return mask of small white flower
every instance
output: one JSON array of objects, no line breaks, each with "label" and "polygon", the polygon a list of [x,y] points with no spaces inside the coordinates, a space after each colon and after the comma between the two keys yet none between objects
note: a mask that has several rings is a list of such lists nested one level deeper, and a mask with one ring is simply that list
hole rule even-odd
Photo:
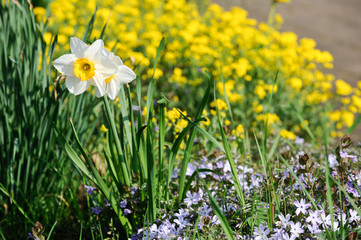
[{"label": "small white flower", "polygon": [[360,220],[360,215],[359,217],[357,212],[358,211],[356,211],[352,209],[349,210],[350,216],[350,217],[349,221],[352,222],[354,221],[357,222]]},{"label": "small white flower", "polygon": [[108,57],[104,53],[104,44],[102,40],[97,40],[90,46],[89,46],[81,40],[73,36],[70,41],[71,54],[66,54],[60,57],[53,62],[54,67],[61,73],[66,76],[66,85],[69,91],[75,95],[78,95],[86,91],[89,87],[91,85],[95,86],[95,92],[97,97],[103,96],[106,92],[106,85],[105,80],[117,72],[117,65]]}]

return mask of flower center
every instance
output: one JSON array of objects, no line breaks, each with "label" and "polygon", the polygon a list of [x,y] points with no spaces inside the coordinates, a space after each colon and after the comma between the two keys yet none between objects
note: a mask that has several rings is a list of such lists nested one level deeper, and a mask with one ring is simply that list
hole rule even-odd
[{"label": "flower center", "polygon": [[90,79],[95,76],[95,68],[94,63],[89,60],[85,58],[80,58],[76,60],[74,64],[74,72],[75,76],[79,78],[82,81],[86,81]]},{"label": "flower center", "polygon": [[105,79],[106,84],[108,84],[110,81],[111,80],[114,78],[114,75],[111,75],[109,78]]}]

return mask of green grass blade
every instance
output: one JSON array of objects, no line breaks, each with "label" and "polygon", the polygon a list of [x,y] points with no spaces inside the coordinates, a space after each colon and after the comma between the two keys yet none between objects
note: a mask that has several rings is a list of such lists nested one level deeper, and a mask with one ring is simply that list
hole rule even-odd
[{"label": "green grass blade", "polygon": [[147,123],[149,119],[149,113],[151,104],[153,104],[153,97],[155,85],[154,78],[155,73],[160,54],[164,47],[164,43],[165,41],[164,37],[163,37],[157,49],[156,56],[154,60],[153,69],[153,73],[152,77],[148,86],[147,99]]},{"label": "green grass blade", "polygon": [[[166,131],[165,122],[165,111],[166,103],[165,99],[160,99],[162,100],[158,101],[159,107],[159,142],[158,151],[159,171],[158,169],[159,173],[158,182],[160,185],[163,181],[163,173],[165,168],[164,163],[163,157],[165,138],[165,129]],[[162,195],[164,194],[160,193],[158,194]]]},{"label": "green grass blade", "polygon": [[57,221],[55,221],[55,222],[52,226],[52,228],[51,228],[47,238],[47,240],[50,240],[51,238],[52,232],[53,234],[54,229],[57,224]]},{"label": "green grass blade", "polygon": [[304,119],[301,114],[297,111],[295,107],[294,106],[294,111],[296,115],[299,120],[303,125],[304,126],[306,131],[310,137],[311,139],[311,143],[314,145],[316,142],[316,140],[312,132],[306,123]]},{"label": "green grass blade", "polygon": [[233,240],[234,238],[232,230],[227,220],[227,219],[222,212],[218,204],[212,195],[207,186],[205,182],[201,177],[200,179],[204,186],[210,200],[212,208],[214,212],[218,218],[221,223],[221,226],[226,235],[228,239]]},{"label": "green grass blade", "polygon": [[[14,198],[12,198],[12,202],[17,208],[20,213],[33,225],[35,225],[35,222],[29,218],[29,217],[23,209],[17,202]],[[0,188],[1,192],[3,192],[7,197],[11,198],[11,196],[9,192],[7,190],[0,181]]]},{"label": "green grass blade", "polygon": [[[187,183],[185,184],[184,191],[182,198],[184,199],[186,196],[187,191],[190,189],[191,185],[195,178],[198,174],[198,173],[207,172],[213,173],[217,175],[221,180],[221,174],[211,169],[195,169],[197,170],[193,172],[193,173],[188,179]],[[221,181],[223,182],[222,179]]]},{"label": "green grass blade", "polygon": [[[184,188],[186,173],[189,161],[194,144],[194,140],[196,135],[196,132],[194,128],[193,128],[188,139],[184,154],[181,165],[182,166],[179,181],[179,196],[178,201],[179,203],[183,201],[182,197],[184,192]],[[209,98],[210,92],[210,75],[206,75],[208,76],[207,87],[202,99],[196,114],[196,119],[200,118],[207,103]],[[178,109],[177,110],[180,112]]]},{"label": "green grass blade", "polygon": [[148,210],[149,216],[148,220],[152,223],[155,221],[157,209],[156,206],[156,193],[157,195],[156,188],[156,179],[155,177],[156,175],[155,158],[153,154],[154,152],[153,134],[152,115],[153,109],[153,105],[150,105],[151,108],[149,112],[149,117],[147,127],[146,141],[147,147],[147,161],[148,173],[147,186],[149,199],[148,206],[149,212]]},{"label": "green grass blade", "polygon": [[[125,92],[124,87],[122,84],[120,88],[120,93],[118,94],[120,106],[121,106],[120,110],[121,110],[123,122],[123,125],[125,129],[127,140],[131,154],[133,154],[132,137],[132,133],[131,133],[129,117],[127,103],[125,97]],[[132,111],[132,106],[129,106],[129,111]]]},{"label": "green grass blade", "polygon": [[114,195],[106,185],[102,178],[93,164],[88,157],[80,143],[77,133],[71,120],[71,125],[76,142],[80,151],[81,151],[84,158],[91,169],[91,171],[86,167],[84,163],[77,154],[73,148],[69,145],[64,137],[54,125],[54,127],[58,134],[58,140],[61,146],[76,166],[91,180],[104,195],[111,205],[113,209],[116,213],[121,223],[124,228],[128,233],[132,231],[132,227],[129,221],[125,216],[122,211]]},{"label": "green grass blade", "polygon": [[110,121],[111,131],[113,135],[113,139],[115,140],[115,144],[117,151],[120,164],[123,175],[124,181],[127,186],[130,186],[131,184],[128,167],[125,158],[124,153],[122,149],[119,137],[117,131],[113,115],[111,111],[107,97],[108,96],[104,96],[103,99],[104,106],[106,110],[107,115],[107,119]]},{"label": "green grass blade", "polygon": [[221,133],[222,140],[227,159],[230,165],[231,169],[232,176],[236,190],[238,197],[241,202],[243,208],[245,204],[245,202],[241,186],[239,180],[237,171],[234,160],[232,155],[230,146],[228,143],[227,138],[223,129],[220,119],[219,111],[217,106],[217,102],[216,91],[214,87],[214,101],[217,115],[217,119],[220,133]]},{"label": "green grass blade", "polygon": [[60,132],[56,126],[54,124],[54,128],[57,134],[58,134],[57,138],[58,142],[62,149],[64,149],[64,150],[70,158],[76,167],[77,166],[91,181],[95,182],[95,178],[91,172],[86,166],[84,162],[82,160],[78,155],[74,149],[68,144],[65,138]]}]

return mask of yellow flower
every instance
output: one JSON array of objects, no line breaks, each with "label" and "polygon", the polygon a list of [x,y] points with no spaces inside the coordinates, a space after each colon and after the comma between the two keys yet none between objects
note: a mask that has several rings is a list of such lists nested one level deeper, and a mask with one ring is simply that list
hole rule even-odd
[{"label": "yellow flower", "polygon": [[43,21],[43,20],[45,17],[46,13],[46,9],[42,7],[35,7],[33,10],[34,16],[35,14],[36,19],[38,22]]},{"label": "yellow flower", "polygon": [[232,130],[232,134],[237,137],[243,138],[244,136],[244,128],[242,124],[238,124],[240,125],[237,125],[236,129]]},{"label": "yellow flower", "polygon": [[348,95],[352,93],[352,88],[349,84],[344,81],[340,79],[336,81],[336,93],[339,95],[344,95],[344,96]]},{"label": "yellow flower", "polygon": [[108,131],[104,124],[102,124],[100,128],[101,132],[107,132]]},{"label": "yellow flower", "polygon": [[300,91],[303,85],[302,80],[299,78],[294,77],[290,79],[289,78],[288,82],[291,86],[293,88],[298,92]]},{"label": "yellow flower", "polygon": [[254,92],[259,98],[260,99],[264,99],[267,93],[266,92],[263,86],[257,85],[254,90]]},{"label": "yellow flower", "polygon": [[285,130],[287,129],[282,129],[280,132],[280,134],[283,138],[288,139],[294,140],[296,137],[296,135],[292,132]]},{"label": "yellow flower", "polygon": [[342,119],[344,123],[347,127],[351,127],[353,125],[354,121],[354,114],[352,112],[344,111],[342,114]]}]

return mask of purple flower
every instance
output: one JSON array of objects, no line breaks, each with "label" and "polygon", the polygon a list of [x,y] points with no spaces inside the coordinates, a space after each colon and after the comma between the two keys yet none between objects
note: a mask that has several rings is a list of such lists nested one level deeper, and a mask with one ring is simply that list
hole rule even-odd
[{"label": "purple flower", "polygon": [[224,166],[224,165],[222,161],[218,161],[216,164],[217,168],[223,168]]},{"label": "purple flower", "polygon": [[318,225],[312,224],[314,225],[307,225],[307,227],[311,234],[316,235],[320,234],[322,232],[319,228]]},{"label": "purple flower", "polygon": [[92,211],[91,214],[99,215],[101,212],[103,208],[101,207],[91,207]]},{"label": "purple flower", "polygon": [[132,110],[135,111],[139,111],[139,106],[137,105],[132,105]]},{"label": "purple flower", "polygon": [[360,220],[360,215],[359,217],[357,212],[358,211],[356,211],[352,209],[349,210],[350,216],[349,221],[352,222],[354,221],[357,222]]},{"label": "purple flower", "polygon": [[120,206],[121,208],[125,208],[127,204],[126,198],[125,200],[121,201]]},{"label": "purple flower", "polygon": [[296,224],[292,222],[291,223],[291,228],[290,232],[291,232],[293,236],[298,237],[299,237],[299,234],[304,232],[304,231],[301,226],[301,224],[302,223],[298,222]]},{"label": "purple flower", "polygon": [[338,164],[338,163],[336,155],[332,154],[330,154],[328,156],[329,166],[330,168],[334,168],[339,165]]},{"label": "purple flower", "polygon": [[260,226],[257,229],[255,226],[254,230],[254,234],[255,240],[268,240],[268,237],[267,236],[270,232],[269,228],[262,225],[258,225]]},{"label": "purple flower", "polygon": [[345,150],[342,150],[340,153],[341,158],[348,158],[353,159],[351,160],[355,163],[357,160],[357,156],[353,155],[349,155]]},{"label": "purple flower", "polygon": [[96,188],[92,186],[84,185],[86,186],[84,186],[87,192],[87,194],[91,195],[94,190],[96,190]]},{"label": "purple flower", "polygon": [[193,205],[198,203],[201,199],[202,201],[202,195],[201,197],[198,193],[194,193],[192,194],[189,190],[186,194],[187,197],[184,199],[184,203],[188,204],[187,205],[187,207],[189,207]]},{"label": "purple flower", "polygon": [[105,207],[107,207],[111,206],[108,200],[106,199],[104,199],[105,205]]},{"label": "purple flower", "polygon": [[302,212],[304,214],[305,214],[307,209],[312,205],[309,203],[306,204],[306,201],[303,199],[302,198],[300,202],[296,199],[294,203],[294,204],[297,208],[296,213],[298,215]]},{"label": "purple flower", "polygon": [[313,211],[311,210],[307,211],[309,212],[309,216],[306,218],[306,222],[310,223],[311,221],[312,225],[315,225],[322,224],[322,219],[320,218],[320,214],[318,210]]},{"label": "purple flower", "polygon": [[38,238],[34,237],[32,233],[28,233],[28,237],[27,240],[30,239],[37,240],[41,240]]},{"label": "purple flower", "polygon": [[128,209],[124,209],[124,215],[128,215],[128,214],[132,213],[132,211]]},{"label": "purple flower", "polygon": [[134,194],[135,194],[137,190],[136,187],[130,187],[132,197]]},{"label": "purple flower", "polygon": [[288,213],[285,217],[281,212],[278,216],[278,217],[280,220],[281,221],[277,221],[276,224],[278,227],[287,228],[287,226],[291,224],[292,221],[290,221],[291,215],[289,214]]}]

